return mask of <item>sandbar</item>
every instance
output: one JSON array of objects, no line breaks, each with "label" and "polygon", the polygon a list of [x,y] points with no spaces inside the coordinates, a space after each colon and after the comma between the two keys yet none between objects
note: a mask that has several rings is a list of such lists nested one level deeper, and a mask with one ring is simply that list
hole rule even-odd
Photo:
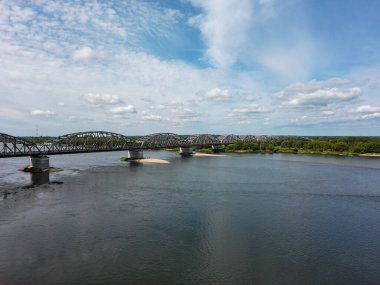
[{"label": "sandbar", "polygon": [[148,164],[167,164],[171,163],[167,160],[152,158],[142,158],[144,159],[134,160],[134,161],[139,163]]},{"label": "sandbar", "polygon": [[200,157],[227,157],[227,155],[220,154],[216,154],[202,153],[194,153],[193,156]]},{"label": "sandbar", "polygon": [[368,157],[380,157],[380,154],[378,153],[367,153],[365,154],[359,154],[359,156]]}]

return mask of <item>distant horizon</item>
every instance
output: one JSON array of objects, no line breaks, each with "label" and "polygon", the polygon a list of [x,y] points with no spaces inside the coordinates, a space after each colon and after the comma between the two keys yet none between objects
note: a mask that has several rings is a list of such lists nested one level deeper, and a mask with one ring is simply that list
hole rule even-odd
[{"label": "distant horizon", "polygon": [[380,22],[379,17],[380,1],[370,0],[363,2],[355,0],[342,1],[218,0],[183,0],[174,1],[152,0],[69,1],[60,0],[0,1],[0,115],[1,131],[10,135],[35,134],[35,125],[39,125],[39,133],[55,136],[83,130],[99,129],[131,135],[161,131],[176,133],[226,133],[272,135],[323,136],[380,136]]},{"label": "distant horizon", "polygon": [[[291,137],[367,137],[376,138],[380,137],[380,135],[372,135],[374,136],[368,135],[312,135],[296,134],[298,135],[290,134],[280,134],[282,135],[276,134],[247,134],[225,133],[222,134],[218,133],[201,133],[204,134],[208,134],[218,136],[229,135],[246,136],[250,135],[255,136],[268,136]],[[39,136],[33,135],[15,135],[7,133],[7,135],[9,135],[17,137],[31,137],[35,138],[44,137],[57,137],[66,135],[70,134],[79,133],[81,132],[74,132],[72,133],[68,133],[56,135],[37,135]],[[141,137],[153,134],[157,134],[155,133],[143,134],[129,134],[117,133],[115,134],[120,134],[126,136],[137,137]],[[181,136],[192,135],[199,135],[199,133],[173,133],[173,134]],[[101,132],[107,132],[109,131],[101,130],[91,130],[94,132],[98,131]],[[160,133],[162,132],[158,132],[156,133]]]}]

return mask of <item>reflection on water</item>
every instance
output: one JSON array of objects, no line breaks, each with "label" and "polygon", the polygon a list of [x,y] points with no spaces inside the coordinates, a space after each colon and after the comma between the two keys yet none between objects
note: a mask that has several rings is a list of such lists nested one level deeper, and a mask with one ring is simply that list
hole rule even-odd
[{"label": "reflection on water", "polygon": [[[288,155],[234,155],[219,158],[197,157],[183,159],[170,152],[157,152],[150,155],[170,160],[171,164],[157,165],[120,163],[108,154],[96,155],[98,163],[115,162],[105,167],[93,168],[69,177],[63,177],[64,185],[51,184],[20,192],[0,202],[0,284],[245,284],[294,285],[313,284],[378,285],[380,278],[380,187],[380,161],[351,158],[330,158]],[[70,163],[71,156],[57,156],[54,167],[78,167],[89,163],[84,155]],[[57,180],[57,174],[52,173],[51,180]]]},{"label": "reflection on water", "polygon": [[36,186],[50,183],[50,172],[48,171],[42,171],[44,172],[36,173],[30,173],[30,183],[32,186]]}]

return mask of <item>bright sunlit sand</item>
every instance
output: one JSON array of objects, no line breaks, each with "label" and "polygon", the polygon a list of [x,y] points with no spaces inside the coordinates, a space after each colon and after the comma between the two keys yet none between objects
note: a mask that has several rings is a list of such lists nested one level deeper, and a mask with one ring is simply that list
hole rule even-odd
[{"label": "bright sunlit sand", "polygon": [[220,154],[216,154],[202,153],[194,153],[193,156],[198,157],[227,157],[227,155]]},{"label": "bright sunlit sand", "polygon": [[380,154],[378,153],[367,153],[365,154],[359,154],[359,156],[370,157],[380,157]]},{"label": "bright sunlit sand", "polygon": [[137,160],[136,161],[136,162],[144,164],[167,164],[171,163],[167,160],[152,158],[145,158]]}]

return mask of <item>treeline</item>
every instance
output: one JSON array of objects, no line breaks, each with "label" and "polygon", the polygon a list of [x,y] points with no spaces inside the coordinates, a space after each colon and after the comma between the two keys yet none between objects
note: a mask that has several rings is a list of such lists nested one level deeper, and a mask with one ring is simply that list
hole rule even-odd
[{"label": "treeline", "polygon": [[301,152],[315,152],[326,153],[331,152],[358,153],[356,154],[365,153],[380,153],[380,138],[376,137],[272,137],[269,139],[264,141],[250,142],[239,142],[226,146],[225,150],[228,152],[238,151],[257,152],[292,152],[296,153]]},{"label": "treeline", "polygon": [[[250,152],[271,152],[316,153],[335,153],[333,152],[359,154],[366,153],[380,153],[380,137],[309,137],[287,136],[273,136],[261,138],[254,142],[238,142],[234,144],[227,145],[224,150],[227,152],[241,151]],[[51,141],[55,138],[53,137],[26,137],[24,138],[34,143],[39,144]],[[201,148],[194,147],[195,150],[205,152],[212,152],[211,148]]]},{"label": "treeline", "polygon": [[27,140],[33,143],[38,144],[42,144],[47,142],[51,142],[54,138],[55,139],[54,137],[46,136],[41,136],[39,137],[22,137],[22,138]]}]

